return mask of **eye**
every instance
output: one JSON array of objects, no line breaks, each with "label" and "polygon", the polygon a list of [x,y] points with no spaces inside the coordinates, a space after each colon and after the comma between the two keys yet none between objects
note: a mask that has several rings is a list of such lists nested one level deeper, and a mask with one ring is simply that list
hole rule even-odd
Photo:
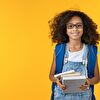
[{"label": "eye", "polygon": [[81,24],[77,24],[77,28],[82,28],[84,26]]},{"label": "eye", "polygon": [[72,29],[73,28],[73,24],[68,24],[67,27],[68,29]]},{"label": "eye", "polygon": [[74,25],[77,29],[83,28],[83,24],[82,23],[78,23],[74,24],[70,23],[71,24],[67,24],[67,29],[73,29]]}]

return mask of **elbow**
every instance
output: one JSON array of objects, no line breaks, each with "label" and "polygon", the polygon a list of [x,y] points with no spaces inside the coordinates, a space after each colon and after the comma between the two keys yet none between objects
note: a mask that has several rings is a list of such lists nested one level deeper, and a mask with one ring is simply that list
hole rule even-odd
[{"label": "elbow", "polygon": [[100,81],[100,77],[99,75],[98,82],[99,84]]},{"label": "elbow", "polygon": [[54,75],[53,74],[49,74],[49,79],[52,81],[54,81]]},{"label": "elbow", "polygon": [[99,83],[100,81],[100,77],[98,77],[96,83]]},{"label": "elbow", "polygon": [[100,78],[99,81],[98,79],[96,83],[99,83],[100,82]]},{"label": "elbow", "polygon": [[49,78],[51,81],[51,75],[49,73]]},{"label": "elbow", "polygon": [[52,82],[52,76],[53,75],[49,74],[49,78]]},{"label": "elbow", "polygon": [[99,74],[98,83],[100,82],[100,76]]}]

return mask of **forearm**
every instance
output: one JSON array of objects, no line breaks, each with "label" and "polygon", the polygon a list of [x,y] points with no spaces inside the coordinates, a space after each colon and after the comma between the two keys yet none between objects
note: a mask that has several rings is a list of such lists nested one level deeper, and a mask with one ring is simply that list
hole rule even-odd
[{"label": "forearm", "polygon": [[63,85],[61,84],[59,79],[54,77],[54,75],[49,75],[49,79],[53,82],[54,82],[60,87]]},{"label": "forearm", "polygon": [[62,90],[65,90],[67,87],[61,84],[59,79],[54,77],[54,75],[49,75],[49,77],[51,81],[56,83],[58,87],[59,86]]},{"label": "forearm", "polygon": [[90,85],[92,85],[97,84],[100,80],[100,78],[94,77],[93,78],[89,78],[88,80]]},{"label": "forearm", "polygon": [[54,77],[54,75],[49,75],[49,78],[51,81],[56,83],[57,82],[57,78]]}]

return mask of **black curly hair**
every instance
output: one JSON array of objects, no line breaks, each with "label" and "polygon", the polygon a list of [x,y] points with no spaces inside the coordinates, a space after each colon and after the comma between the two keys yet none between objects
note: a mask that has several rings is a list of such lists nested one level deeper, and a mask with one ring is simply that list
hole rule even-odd
[{"label": "black curly hair", "polygon": [[83,23],[83,34],[81,38],[82,43],[91,44],[95,45],[99,43],[98,41],[100,40],[100,36],[97,31],[97,29],[96,31],[97,27],[96,23],[94,23],[92,19],[84,13],[80,11],[68,10],[66,11],[65,11],[55,16],[53,19],[49,20],[49,23],[48,21],[50,28],[50,35],[53,43],[62,43],[66,42],[65,43],[69,42],[69,38],[67,34],[66,33],[66,23],[68,23],[71,18],[75,16],[77,16],[81,18]]}]

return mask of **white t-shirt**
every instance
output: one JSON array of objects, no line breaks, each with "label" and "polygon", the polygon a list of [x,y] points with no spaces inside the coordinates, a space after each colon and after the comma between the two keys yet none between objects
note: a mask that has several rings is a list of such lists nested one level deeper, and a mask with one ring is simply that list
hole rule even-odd
[{"label": "white t-shirt", "polygon": [[68,51],[68,61],[78,62],[82,62],[83,53],[85,48],[85,44],[84,44],[82,49],[78,51],[72,52],[67,49]]}]

